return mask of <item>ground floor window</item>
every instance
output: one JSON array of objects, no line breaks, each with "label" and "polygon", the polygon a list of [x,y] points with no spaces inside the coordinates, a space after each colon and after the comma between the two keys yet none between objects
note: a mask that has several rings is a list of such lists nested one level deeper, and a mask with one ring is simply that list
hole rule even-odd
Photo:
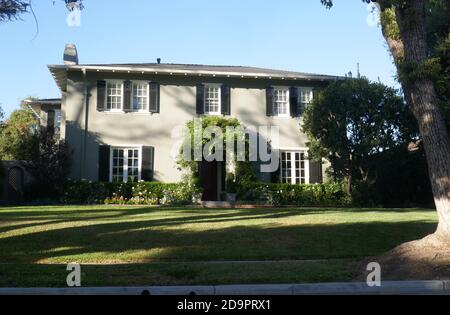
[{"label": "ground floor window", "polygon": [[112,182],[138,182],[141,178],[141,159],[142,154],[140,148],[111,148],[111,178]]},{"label": "ground floor window", "polygon": [[308,162],[306,158],[306,152],[302,151],[282,151],[281,154],[281,182],[289,184],[305,184],[309,183],[309,177]]}]

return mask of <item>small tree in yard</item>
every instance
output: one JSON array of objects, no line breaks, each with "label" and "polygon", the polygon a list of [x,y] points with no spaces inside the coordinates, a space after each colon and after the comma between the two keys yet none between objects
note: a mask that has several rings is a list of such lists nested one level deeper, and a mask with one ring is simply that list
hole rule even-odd
[{"label": "small tree in yard", "polygon": [[319,92],[313,103],[306,109],[303,128],[310,140],[310,155],[319,160],[324,157],[332,163],[332,176],[337,180],[348,179],[349,194],[351,194],[354,182],[362,182],[367,183],[370,177],[371,166],[369,162],[369,157],[395,148],[408,143],[418,135],[417,125],[402,98],[398,95],[396,90],[379,83],[372,83],[364,79],[350,79],[333,83],[323,91]]},{"label": "small tree in yard", "polygon": [[0,147],[0,159],[7,160],[20,160],[27,161],[31,159],[32,152],[36,145],[38,140],[37,131],[38,121],[32,112],[24,106],[22,109],[14,111],[8,119],[4,123],[1,128]]},{"label": "small tree in yard", "polygon": [[51,198],[55,199],[60,197],[63,193],[64,183],[67,173],[69,161],[69,154],[68,149],[64,141],[58,139],[50,132],[46,130],[41,130],[39,137],[39,143],[34,151],[28,168],[35,180],[34,184],[28,189],[28,195],[30,199],[37,198]]}]

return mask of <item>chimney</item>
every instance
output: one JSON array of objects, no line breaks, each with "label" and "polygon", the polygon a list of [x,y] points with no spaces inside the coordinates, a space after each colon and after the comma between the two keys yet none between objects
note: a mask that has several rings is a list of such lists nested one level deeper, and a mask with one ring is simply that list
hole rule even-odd
[{"label": "chimney", "polygon": [[161,58],[157,58],[157,63],[160,64],[161,64]]},{"label": "chimney", "polygon": [[76,45],[72,44],[67,44],[64,51],[64,64],[67,65],[78,65],[79,61],[78,60],[78,55]]}]

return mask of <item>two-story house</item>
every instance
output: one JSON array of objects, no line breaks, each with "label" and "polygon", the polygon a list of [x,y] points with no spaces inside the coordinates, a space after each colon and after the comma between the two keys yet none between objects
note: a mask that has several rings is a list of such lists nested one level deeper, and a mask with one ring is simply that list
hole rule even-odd
[{"label": "two-story house", "polygon": [[[276,181],[293,184],[322,182],[323,176],[322,165],[307,160],[307,138],[301,131],[300,125],[304,109],[313,98],[313,90],[325,86],[339,77],[249,67],[176,64],[153,63],[145,64],[79,64],[76,49],[73,45],[67,45],[63,65],[50,65],[49,68],[62,94],[61,103],[61,134],[73,152],[70,178],[97,181],[112,181],[119,182],[133,180],[176,182],[180,180],[181,174],[171,153],[175,141],[171,136],[172,130],[197,117],[205,115],[218,115],[237,118],[244,126],[278,126],[280,131],[279,146],[281,163]],[[219,198],[223,176],[219,167],[208,169],[206,175],[209,179],[203,183],[204,189],[210,190],[210,199]],[[274,177],[260,174],[260,179],[268,181]]]}]

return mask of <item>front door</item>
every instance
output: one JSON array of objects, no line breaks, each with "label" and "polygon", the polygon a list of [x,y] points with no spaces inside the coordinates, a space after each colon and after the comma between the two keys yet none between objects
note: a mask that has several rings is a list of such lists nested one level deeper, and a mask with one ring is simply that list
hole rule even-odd
[{"label": "front door", "polygon": [[204,201],[219,201],[218,180],[218,162],[216,161],[211,162],[203,161],[199,164],[200,184],[203,190],[203,194],[202,199]]}]

